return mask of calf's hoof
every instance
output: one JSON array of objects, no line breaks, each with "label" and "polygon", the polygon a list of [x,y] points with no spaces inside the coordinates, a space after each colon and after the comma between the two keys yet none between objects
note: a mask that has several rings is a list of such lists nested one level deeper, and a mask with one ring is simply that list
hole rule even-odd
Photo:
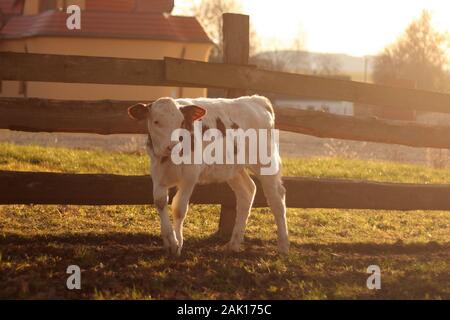
[{"label": "calf's hoof", "polygon": [[178,257],[182,256],[181,255],[182,250],[182,246],[178,246],[177,248],[176,255]]},{"label": "calf's hoof", "polygon": [[285,241],[287,242],[279,242],[278,245],[278,250],[279,254],[283,255],[287,255],[289,254],[289,250],[290,246],[289,241]]},{"label": "calf's hoof", "polygon": [[229,252],[232,252],[236,253],[240,251],[240,243],[232,242],[234,241],[229,241],[225,246],[225,250]]},{"label": "calf's hoof", "polygon": [[178,255],[177,254],[179,250],[181,254],[181,248],[179,249],[178,241],[176,239],[174,235],[169,234],[167,235],[162,235],[164,247],[166,251],[170,254],[174,255]]}]

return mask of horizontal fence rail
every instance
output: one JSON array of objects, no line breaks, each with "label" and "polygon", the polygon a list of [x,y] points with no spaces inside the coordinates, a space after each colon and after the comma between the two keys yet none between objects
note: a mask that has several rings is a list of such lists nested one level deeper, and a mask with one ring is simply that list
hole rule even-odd
[{"label": "horizontal fence rail", "polygon": [[163,60],[151,60],[95,57],[16,53],[0,53],[0,80],[58,82],[164,86],[205,87],[251,90],[276,93],[315,99],[338,100],[389,107],[399,109],[446,113],[450,113],[450,94],[370,84],[352,81],[332,79],[314,76],[281,72],[262,70],[253,66],[248,66],[201,62],[170,58]]},{"label": "horizontal fence rail", "polygon": [[[135,122],[128,118],[127,108],[136,102],[128,101],[63,101],[39,99],[9,98],[0,98],[0,129],[5,129],[35,132],[64,132],[110,134],[142,134],[148,132],[144,122]],[[356,117],[336,115],[323,112],[299,110],[291,108],[275,107],[276,119],[276,127],[281,130],[295,132],[320,137],[397,144],[415,147],[450,148],[450,126],[435,126],[388,120],[382,120],[370,117]]]},{"label": "horizontal fence rail", "polygon": [[167,80],[183,83],[189,83],[199,85],[213,86],[225,88],[236,88],[289,95],[315,99],[346,101],[358,103],[390,107],[398,109],[426,111],[431,112],[450,113],[450,94],[446,94],[434,92],[371,84],[306,75],[264,70],[243,66],[212,63],[171,58],[165,58],[165,76]]},{"label": "horizontal fence rail", "polygon": [[[78,56],[24,53],[2,52],[0,55],[0,80],[48,82],[73,83],[102,84],[125,85],[166,86],[175,86],[165,79],[165,62],[161,60],[127,59],[123,58]],[[186,84],[185,87],[189,87],[192,85]]]},{"label": "horizontal fence rail", "polygon": [[[125,176],[102,174],[78,174],[44,173],[0,171],[0,204],[62,204],[85,205],[136,205],[153,204],[151,176]],[[326,208],[394,210],[450,210],[450,185],[395,184],[363,181],[307,178],[285,177],[283,181],[287,191],[287,206],[293,208]],[[191,198],[191,203],[198,204],[235,204],[234,194],[226,184],[214,184],[205,186],[197,186]],[[260,184],[256,180],[257,190],[254,207],[263,207],[267,206]],[[173,189],[170,196],[173,197]]]},{"label": "horizontal fence rail", "polygon": [[275,107],[275,126],[281,130],[310,135],[322,138],[329,138],[403,145],[413,147],[422,147],[450,149],[450,126],[425,125],[412,122],[408,122],[389,120],[383,120],[372,117],[360,117],[339,115],[323,112],[301,110],[290,108],[285,108]]},{"label": "horizontal fence rail", "polygon": [[0,129],[5,129],[29,132],[55,132],[109,134],[142,134],[147,132],[145,122],[136,122],[129,118],[127,111],[128,107],[136,103],[129,101],[75,101],[51,100],[32,98],[28,99],[20,98],[0,98]]}]

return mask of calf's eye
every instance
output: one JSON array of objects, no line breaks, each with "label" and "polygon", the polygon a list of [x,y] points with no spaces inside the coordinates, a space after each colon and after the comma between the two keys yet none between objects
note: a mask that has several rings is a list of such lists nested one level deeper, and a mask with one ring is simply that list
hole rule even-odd
[{"label": "calf's eye", "polygon": [[159,124],[159,121],[154,121],[154,124],[157,125]]}]

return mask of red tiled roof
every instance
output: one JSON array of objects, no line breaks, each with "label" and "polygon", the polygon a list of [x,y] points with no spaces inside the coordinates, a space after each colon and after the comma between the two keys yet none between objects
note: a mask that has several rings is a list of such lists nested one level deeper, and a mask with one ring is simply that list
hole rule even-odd
[{"label": "red tiled roof", "polygon": [[170,13],[174,6],[174,0],[86,0],[86,11],[104,11],[127,12],[137,11],[140,12],[166,12]]},{"label": "red tiled roof", "polygon": [[44,36],[83,37],[115,38],[130,39],[147,39],[210,43],[211,41],[195,17],[183,17],[166,15],[162,13],[128,13],[106,12],[91,12],[87,11],[82,13],[81,22],[81,30],[68,30],[66,26],[66,20],[68,16],[65,12],[55,11],[48,11],[41,14],[32,16],[13,16],[0,32],[0,38],[7,39],[11,39]]},{"label": "red tiled roof", "polygon": [[12,0],[0,0],[0,10],[6,15],[14,15],[21,14],[22,12],[23,3],[22,1]]},{"label": "red tiled roof", "polygon": [[89,11],[113,11],[130,12],[134,10],[135,6],[135,1],[133,0],[87,0],[86,3],[86,10]]},{"label": "red tiled roof", "polygon": [[137,3],[136,10],[142,12],[148,12],[152,11],[157,12],[166,12],[170,13],[173,9],[174,5],[174,0],[154,0],[150,1],[146,0],[137,0]]}]

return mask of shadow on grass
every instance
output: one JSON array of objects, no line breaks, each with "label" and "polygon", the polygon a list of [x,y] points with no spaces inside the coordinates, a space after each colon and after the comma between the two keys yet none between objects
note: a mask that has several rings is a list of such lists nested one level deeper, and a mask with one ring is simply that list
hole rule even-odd
[{"label": "shadow on grass", "polygon": [[320,244],[299,244],[293,243],[292,246],[301,250],[303,249],[314,250],[321,250],[325,249],[337,253],[367,254],[381,254],[385,255],[392,254],[413,254],[437,252],[448,250],[450,250],[450,243],[441,244],[433,241],[432,242],[422,243],[408,243],[406,244],[402,242],[378,244],[379,243],[342,243]]},{"label": "shadow on grass", "polygon": [[[290,257],[278,257],[275,243],[252,238],[246,239],[243,252],[235,254],[227,254],[222,248],[225,241],[217,235],[201,238],[189,238],[186,242],[183,255],[179,258],[169,257],[161,247],[161,240],[158,236],[141,233],[107,233],[103,234],[89,234],[25,236],[11,234],[0,238],[0,298],[44,298],[82,299],[101,298],[151,298],[164,299],[191,298],[306,299],[328,298],[332,299],[351,298],[392,299],[450,298],[450,243],[397,243],[393,244],[355,243],[311,244],[292,243]],[[82,290],[73,292],[66,289],[66,268],[74,263],[82,268]],[[372,264],[378,264],[382,269],[382,291],[373,291],[366,289],[367,267]]]},{"label": "shadow on grass", "polygon": [[155,244],[159,241],[160,237],[146,233],[99,233],[84,233],[80,234],[45,235],[38,235],[28,236],[13,234],[3,236],[0,240],[0,245],[11,244],[45,244],[50,242],[54,242],[70,244],[83,244],[96,245],[112,243],[119,244]]}]

